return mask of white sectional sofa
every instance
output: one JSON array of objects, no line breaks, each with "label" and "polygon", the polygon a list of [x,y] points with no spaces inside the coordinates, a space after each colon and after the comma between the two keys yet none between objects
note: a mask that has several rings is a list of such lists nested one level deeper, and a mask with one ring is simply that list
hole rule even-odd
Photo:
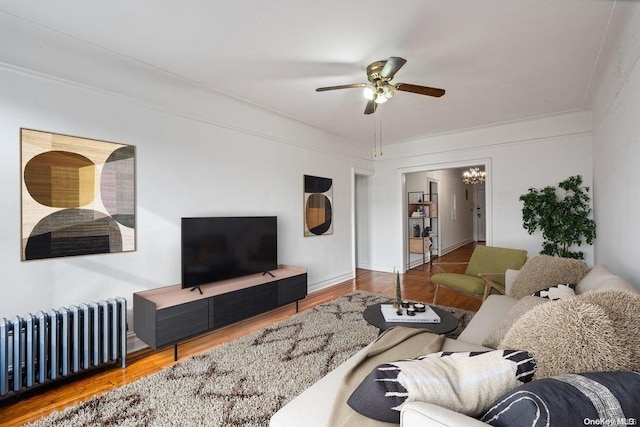
[{"label": "white sectional sofa", "polygon": [[[338,426],[328,426],[337,389],[345,374],[350,370],[359,356],[355,355],[317,382],[276,412],[271,419],[269,427],[340,427]],[[488,335],[519,301],[515,296],[492,294],[486,299],[465,330],[455,340],[446,338],[441,351],[463,351],[494,350],[482,344]],[[478,420],[448,409],[425,402],[413,402],[405,403],[402,408],[400,426],[405,427],[450,426],[475,426],[486,425]],[[605,265],[595,265],[577,285],[575,291],[578,295],[588,291],[614,289],[636,292],[628,282],[612,273]],[[510,271],[507,275],[507,295],[518,271]],[[393,426],[389,423],[370,420],[360,425]],[[359,352],[367,352],[366,347]],[[406,357],[415,357],[409,353]]]}]

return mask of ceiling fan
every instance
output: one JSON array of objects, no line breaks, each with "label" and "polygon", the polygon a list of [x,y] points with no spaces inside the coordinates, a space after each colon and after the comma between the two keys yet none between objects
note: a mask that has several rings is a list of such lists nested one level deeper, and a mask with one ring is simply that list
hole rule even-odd
[{"label": "ceiling fan", "polygon": [[335,86],[317,88],[316,91],[320,92],[340,89],[357,88],[364,88],[364,95],[368,100],[364,114],[371,114],[375,112],[378,104],[385,102],[394,95],[397,90],[435,97],[442,97],[445,93],[444,89],[435,88],[403,83],[396,83],[394,84],[390,82],[399,69],[408,61],[399,57],[391,57],[387,60],[383,60],[374,62],[368,65],[366,70],[369,83],[358,83]]}]

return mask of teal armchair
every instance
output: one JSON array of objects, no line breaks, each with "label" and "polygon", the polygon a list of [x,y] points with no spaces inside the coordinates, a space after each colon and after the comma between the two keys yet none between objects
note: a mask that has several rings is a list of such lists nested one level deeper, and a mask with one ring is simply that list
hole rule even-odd
[{"label": "teal armchair", "polygon": [[520,269],[526,261],[528,251],[524,250],[478,245],[474,250],[464,274],[454,273],[439,273],[432,276],[431,281],[436,285],[433,302],[435,304],[440,285],[483,300],[494,290],[504,294],[505,280],[504,276],[507,269]]}]

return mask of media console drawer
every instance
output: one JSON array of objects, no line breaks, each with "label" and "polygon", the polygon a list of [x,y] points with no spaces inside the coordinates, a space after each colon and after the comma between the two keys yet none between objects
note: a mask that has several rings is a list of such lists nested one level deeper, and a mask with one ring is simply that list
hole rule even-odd
[{"label": "media console drawer", "polygon": [[224,294],[219,296],[213,297],[213,328],[219,328],[273,309],[278,308],[278,282],[272,282],[263,285]]},{"label": "media console drawer", "polygon": [[285,305],[289,303],[295,302],[305,298],[307,293],[307,273],[280,280],[278,283],[279,288],[278,292],[280,305]]},{"label": "media console drawer", "polygon": [[157,347],[162,347],[177,342],[186,338],[186,337],[198,335],[209,330],[209,325],[208,316],[209,304],[207,300],[200,300],[194,302],[166,308],[162,309],[157,312],[157,333],[156,337],[157,343]]}]

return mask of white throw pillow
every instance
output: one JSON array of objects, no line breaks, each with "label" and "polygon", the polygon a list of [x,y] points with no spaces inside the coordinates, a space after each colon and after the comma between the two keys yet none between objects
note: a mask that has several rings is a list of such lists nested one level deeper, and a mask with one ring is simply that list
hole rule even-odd
[{"label": "white throw pillow", "polygon": [[349,406],[364,416],[386,422],[399,423],[401,406],[406,402],[419,401],[435,404],[473,417],[483,414],[497,398],[509,390],[531,380],[534,374],[535,362],[529,352],[496,350],[483,352],[442,352],[430,354],[414,359],[398,361],[377,366],[360,384],[348,399]]},{"label": "white throw pillow", "polygon": [[532,296],[552,300],[552,301],[559,300],[568,299],[572,298],[576,296],[575,290],[576,286],[575,284],[561,284],[557,285],[554,285],[538,291],[532,294]]}]

